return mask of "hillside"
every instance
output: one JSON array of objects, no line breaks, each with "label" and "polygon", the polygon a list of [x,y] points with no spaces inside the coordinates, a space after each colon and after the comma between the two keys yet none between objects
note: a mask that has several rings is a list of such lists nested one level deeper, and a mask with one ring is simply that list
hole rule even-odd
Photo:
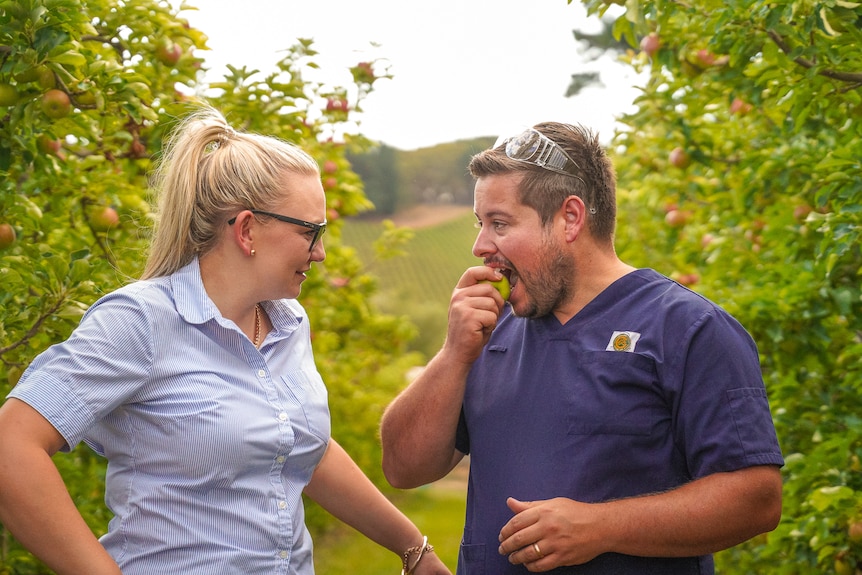
[{"label": "hillside", "polygon": [[414,235],[404,248],[405,255],[388,260],[375,261],[372,244],[381,232],[381,220],[351,219],[346,221],[343,230],[343,244],[355,248],[367,271],[380,279],[380,290],[374,302],[384,312],[396,315],[407,315],[419,327],[420,335],[412,347],[428,356],[436,352],[445,337],[448,304],[452,290],[465,269],[482,263],[470,253],[476,234],[472,208],[467,206],[415,206],[390,218],[395,224],[412,229]]}]

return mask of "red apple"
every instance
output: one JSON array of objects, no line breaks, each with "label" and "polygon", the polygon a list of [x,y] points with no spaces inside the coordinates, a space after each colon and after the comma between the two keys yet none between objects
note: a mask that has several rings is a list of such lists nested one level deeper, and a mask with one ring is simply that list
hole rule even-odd
[{"label": "red apple", "polygon": [[71,111],[71,102],[69,96],[61,90],[57,89],[52,89],[45,92],[42,98],[42,110],[50,119],[60,119],[66,117]]},{"label": "red apple", "polygon": [[90,220],[93,230],[100,232],[105,232],[119,225],[119,216],[116,210],[110,206],[106,206],[95,211],[91,216]]},{"label": "red apple", "polygon": [[653,32],[642,38],[640,45],[641,50],[647,54],[651,58],[657,53],[661,46],[659,35]]},{"label": "red apple", "polygon": [[670,152],[669,156],[669,160],[672,165],[678,168],[683,169],[687,168],[690,164],[691,160],[689,155],[684,149],[680,147],[676,147]]},{"label": "red apple", "polygon": [[10,224],[6,223],[2,223],[0,226],[0,249],[5,249],[9,247],[15,243],[17,236],[14,228]]},{"label": "red apple", "polygon": [[706,49],[700,49],[696,54],[697,59],[703,67],[707,67],[712,66],[716,61],[716,57],[713,53]]},{"label": "red apple", "polygon": [[156,57],[159,61],[168,66],[174,66],[179,60],[182,55],[182,50],[181,46],[169,40],[167,40],[159,43],[156,48]]},{"label": "red apple", "polygon": [[326,177],[323,182],[323,186],[325,190],[329,190],[333,189],[337,187],[338,183],[337,179],[334,177]]},{"label": "red apple", "polygon": [[374,80],[375,76],[371,62],[361,62],[356,65],[354,75],[359,81],[370,82]]},{"label": "red apple", "polygon": [[349,107],[347,100],[342,98],[330,98],[327,100],[326,109],[328,111],[348,111]]},{"label": "red apple", "polygon": [[679,209],[669,210],[665,216],[665,220],[666,224],[673,228],[679,228],[684,226],[690,218],[690,213]]},{"label": "red apple", "polygon": [[53,138],[47,134],[41,134],[37,141],[37,146],[40,152],[44,154],[57,156],[61,155],[62,145],[62,140]]},{"label": "red apple", "polygon": [[129,157],[132,158],[138,159],[147,157],[147,152],[145,144],[138,139],[136,137],[131,143],[129,147]]},{"label": "red apple", "polygon": [[332,160],[327,160],[324,162],[323,169],[324,173],[331,174],[335,173],[337,171],[338,167],[337,163]]},{"label": "red apple", "polygon": [[698,274],[694,273],[690,273],[688,274],[683,274],[680,278],[679,282],[683,285],[690,286],[694,285],[699,282],[700,278]]},{"label": "red apple", "polygon": [[740,98],[736,97],[731,103],[729,108],[731,114],[737,114],[743,116],[750,112],[753,108],[752,104],[751,104]]},{"label": "red apple", "polygon": [[687,273],[675,272],[671,275],[671,279],[684,286],[691,286],[699,282],[700,278],[698,273]]},{"label": "red apple", "polygon": [[802,204],[795,207],[793,211],[793,217],[798,221],[804,221],[807,217],[810,212],[811,214],[812,208],[806,204]]}]

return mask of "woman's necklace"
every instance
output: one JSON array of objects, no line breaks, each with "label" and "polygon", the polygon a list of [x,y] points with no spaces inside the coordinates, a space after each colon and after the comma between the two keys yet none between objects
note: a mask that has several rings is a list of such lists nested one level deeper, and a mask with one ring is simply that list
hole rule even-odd
[{"label": "woman's necklace", "polygon": [[253,343],[255,347],[259,347],[261,331],[261,319],[260,304],[255,304],[255,327],[254,332]]}]

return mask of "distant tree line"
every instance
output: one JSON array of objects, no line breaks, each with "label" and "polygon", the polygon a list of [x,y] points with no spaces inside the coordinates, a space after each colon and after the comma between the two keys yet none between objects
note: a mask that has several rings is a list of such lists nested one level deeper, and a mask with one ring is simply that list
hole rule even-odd
[{"label": "distant tree line", "polygon": [[475,154],[493,144],[494,137],[481,137],[457,141],[409,151],[399,150],[385,144],[357,153],[348,153],[347,158],[356,174],[362,179],[366,195],[374,203],[374,211],[366,213],[374,216],[389,215],[414,205],[423,204],[441,204],[472,205],[473,180],[466,170],[469,159]]},{"label": "distant tree line", "polygon": [[[374,206],[373,210],[362,215],[372,217],[387,216],[409,207],[421,204],[441,204],[472,205],[473,182],[466,169],[471,156],[493,144],[495,138],[489,136],[446,143],[410,151],[399,150],[383,143],[362,151],[345,154],[352,168],[362,179],[365,193]],[[602,55],[621,55],[630,47],[627,42],[614,36],[612,18],[601,19],[601,29],[597,32],[573,31],[576,49],[586,63],[596,62]],[[581,66],[578,72],[571,74],[570,83],[564,95],[572,98],[589,86],[603,86],[600,73]]]}]

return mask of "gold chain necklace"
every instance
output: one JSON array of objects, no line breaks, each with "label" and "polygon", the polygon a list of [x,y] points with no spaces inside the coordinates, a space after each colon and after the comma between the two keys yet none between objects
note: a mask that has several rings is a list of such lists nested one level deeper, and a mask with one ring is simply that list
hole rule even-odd
[{"label": "gold chain necklace", "polygon": [[255,347],[259,347],[261,331],[261,319],[260,304],[255,304],[255,327],[254,334],[253,343]]}]

